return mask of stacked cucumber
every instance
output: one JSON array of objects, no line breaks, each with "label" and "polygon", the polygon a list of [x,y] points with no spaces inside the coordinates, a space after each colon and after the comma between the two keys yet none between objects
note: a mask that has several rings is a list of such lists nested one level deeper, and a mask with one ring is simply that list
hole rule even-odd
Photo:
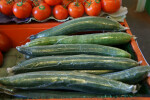
[{"label": "stacked cucumber", "polygon": [[150,66],[139,66],[139,62],[131,59],[131,55],[126,51],[112,46],[117,45],[121,45],[130,42],[132,36],[126,33],[122,32],[116,32],[100,33],[84,35],[78,35],[66,36],[73,33],[82,31],[86,31],[93,30],[91,31],[105,30],[109,30],[116,31],[123,30],[123,27],[118,23],[111,20],[106,19],[97,17],[83,17],[67,22],[48,30],[39,33],[31,37],[32,40],[24,45],[17,47],[16,46],[17,50],[30,58],[26,60],[21,62],[17,65],[11,68],[7,68],[9,74],[10,73],[19,74],[8,77],[0,78],[0,82],[2,85],[11,87],[17,89],[63,89],[72,90],[91,93],[106,94],[121,94],[136,93],[138,90],[137,83],[145,78],[150,70]]}]

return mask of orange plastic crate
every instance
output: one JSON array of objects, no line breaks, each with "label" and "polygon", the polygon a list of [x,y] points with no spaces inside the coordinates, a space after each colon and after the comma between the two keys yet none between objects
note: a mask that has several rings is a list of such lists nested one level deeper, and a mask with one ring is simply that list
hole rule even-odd
[{"label": "orange plastic crate", "polygon": [[[24,44],[29,41],[29,36],[35,34],[36,34],[41,31],[54,27],[62,23],[54,22],[47,22],[45,23],[39,23],[23,24],[6,24],[0,25],[0,33],[6,34],[11,40],[13,45],[13,47],[19,46]],[[64,99],[48,99],[51,100],[150,100],[150,98],[133,97],[129,98],[124,98],[120,97],[122,98],[76,98],[66,99],[68,98]],[[131,42],[132,47],[137,57],[138,61],[142,61],[141,65],[149,65],[145,59],[135,39],[132,39]],[[129,27],[125,19],[124,23],[120,23],[124,26],[127,27]],[[130,29],[127,29],[126,32],[131,35],[134,35],[132,34]],[[36,99],[37,100],[45,100],[43,99]],[[32,99],[32,100],[36,100],[34,99]]]}]

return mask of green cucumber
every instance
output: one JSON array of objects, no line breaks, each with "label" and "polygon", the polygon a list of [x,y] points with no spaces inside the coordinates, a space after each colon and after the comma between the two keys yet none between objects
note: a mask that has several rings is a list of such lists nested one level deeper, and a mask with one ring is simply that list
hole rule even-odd
[{"label": "green cucumber", "polygon": [[137,87],[134,85],[130,85],[117,81],[104,78],[99,76],[88,74],[76,72],[70,71],[43,71],[39,72],[34,72],[22,74],[20,74],[12,76],[0,78],[0,84],[7,87],[11,87],[15,89],[59,89],[72,90],[84,92],[102,94],[119,94],[136,93],[137,91]]},{"label": "green cucumber", "polygon": [[99,75],[101,76],[108,79],[111,79],[124,82],[126,83],[135,84],[147,77],[149,72],[150,72],[150,66],[139,66],[137,67],[136,67],[128,69],[122,71],[116,72],[105,74]]},{"label": "green cucumber", "polygon": [[109,73],[114,72],[113,70],[74,70],[78,72],[91,74],[98,75]]},{"label": "green cucumber", "polygon": [[69,56],[54,56],[38,57],[27,60],[26,60],[11,68],[8,68],[8,73],[19,73],[35,71],[40,70],[40,71],[51,70],[87,70],[91,69],[95,70],[99,69],[110,70],[122,70],[134,67],[138,65],[139,63],[133,60],[128,58],[114,57],[105,56],[83,55],[71,55]]},{"label": "green cucumber", "polygon": [[117,22],[109,19],[98,17],[81,17],[83,18],[78,18],[64,23],[57,26],[53,28],[51,28],[47,30],[41,32],[35,35],[30,36],[30,40],[31,40],[42,37],[56,36],[61,35],[66,35],[75,33],[79,32],[88,31],[93,31],[108,30],[112,30],[112,31],[116,30],[120,31],[118,30],[124,30],[126,29]]},{"label": "green cucumber", "polygon": [[61,44],[94,44],[109,45],[118,45],[127,43],[131,40],[132,36],[126,33],[122,32],[109,32],[107,33],[102,33],[81,35],[65,36],[58,36],[44,37],[36,39],[25,44],[24,46],[28,47],[35,46],[46,45]]},{"label": "green cucumber", "polygon": [[22,53],[29,56],[34,57],[44,56],[57,55],[70,55],[83,54],[96,55],[111,56],[118,57],[122,57],[131,58],[131,55],[127,52],[118,48],[106,46],[94,44],[57,44],[59,45],[54,45],[40,46],[26,47],[20,46],[16,47],[17,50]]}]

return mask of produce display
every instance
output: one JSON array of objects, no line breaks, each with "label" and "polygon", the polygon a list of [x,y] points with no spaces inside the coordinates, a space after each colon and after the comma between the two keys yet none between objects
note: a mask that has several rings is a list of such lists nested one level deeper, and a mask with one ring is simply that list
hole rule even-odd
[{"label": "produce display", "polygon": [[59,20],[61,20],[65,19],[69,16],[75,18],[82,17],[83,15],[90,16],[99,16],[102,10],[107,13],[113,13],[117,12],[120,8],[121,6],[122,0],[116,0],[118,1],[110,0],[112,1],[108,0],[1,0],[0,3],[0,12],[5,15],[7,16],[11,16],[15,15],[18,19],[23,19],[31,17],[34,17],[36,20],[41,21],[45,20],[52,16]]},{"label": "produce display", "polygon": [[[91,93],[107,95],[117,95],[136,94],[140,89],[139,83],[145,79],[148,75],[150,70],[150,66],[140,66],[140,61],[139,63],[136,59],[132,59],[132,55],[124,49],[117,46],[124,46],[125,44],[129,44],[131,40],[134,36],[130,35],[125,32],[120,32],[126,30],[126,28],[122,26],[117,22],[103,18],[97,17],[84,17],[71,20],[53,28],[43,31],[35,35],[29,36],[31,41],[21,46],[15,47],[19,52],[30,58],[25,59],[14,66],[7,67],[7,73],[12,76],[2,77],[0,79],[0,85],[5,86],[1,89],[4,91],[7,90],[7,92],[12,93],[17,89],[22,90],[38,89],[62,90],[66,90],[79,92],[84,93]],[[80,35],[72,35],[75,33],[79,32],[100,31],[107,30],[107,32],[100,33],[95,33]],[[9,88],[13,89],[9,92]],[[53,3],[48,5],[54,5]]]}]

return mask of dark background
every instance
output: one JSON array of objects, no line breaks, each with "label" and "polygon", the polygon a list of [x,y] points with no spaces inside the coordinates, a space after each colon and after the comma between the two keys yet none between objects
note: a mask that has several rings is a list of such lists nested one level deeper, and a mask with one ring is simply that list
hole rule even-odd
[{"label": "dark background", "polygon": [[150,64],[150,15],[147,15],[149,14],[145,11],[140,13],[138,12],[136,12],[137,1],[139,0],[122,0],[122,3],[124,7],[125,5],[128,9],[127,19],[126,17],[126,19],[132,32],[132,34],[136,36],[138,38],[136,39],[142,52],[146,59],[149,64]]}]

